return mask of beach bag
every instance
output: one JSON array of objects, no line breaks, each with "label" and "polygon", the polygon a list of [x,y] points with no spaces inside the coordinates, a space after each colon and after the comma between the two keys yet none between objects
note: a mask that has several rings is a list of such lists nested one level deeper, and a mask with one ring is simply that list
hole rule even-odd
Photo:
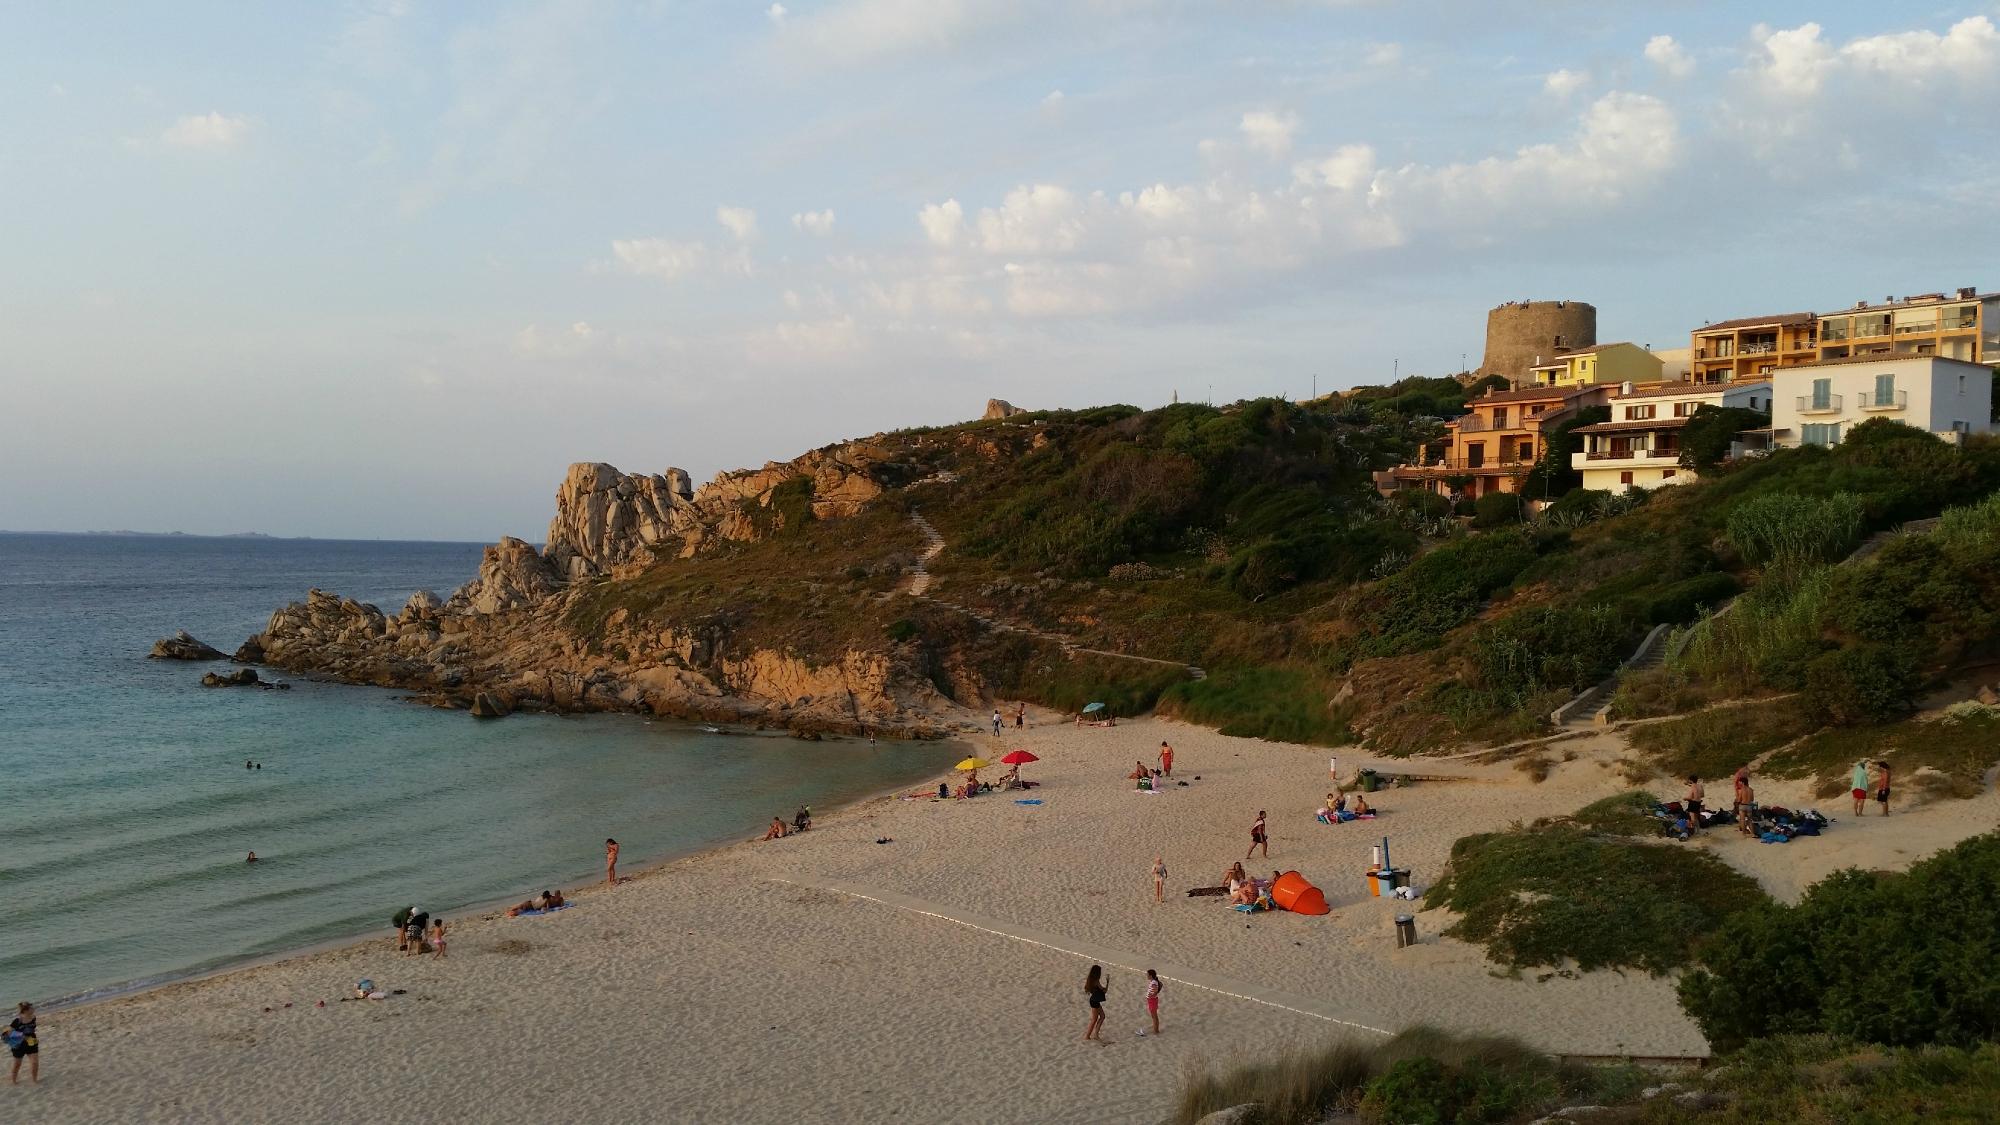
[{"label": "beach bag", "polygon": [[1780,832],[1774,831],[1767,831],[1761,835],[1760,840],[1765,843],[1785,843],[1789,842],[1789,837]]}]

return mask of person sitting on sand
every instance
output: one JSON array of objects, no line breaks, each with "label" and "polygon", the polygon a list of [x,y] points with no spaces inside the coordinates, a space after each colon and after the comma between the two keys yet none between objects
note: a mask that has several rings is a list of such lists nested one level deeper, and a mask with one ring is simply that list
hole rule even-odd
[{"label": "person sitting on sand", "polygon": [[544,891],[544,900],[546,904],[546,909],[554,909],[567,905],[565,898],[560,890]]},{"label": "person sitting on sand", "polygon": [[788,833],[782,817],[774,816],[767,833],[762,839],[766,841],[785,837]]},{"label": "person sitting on sand", "polygon": [[1233,905],[1254,905],[1257,900],[1258,892],[1256,884],[1248,879],[1234,884],[1228,900]]},{"label": "person sitting on sand", "polygon": [[1360,794],[1355,794],[1352,811],[1356,817],[1368,815],[1373,811],[1364,798]]},{"label": "person sitting on sand", "polygon": [[1000,778],[997,784],[1002,789],[1008,789],[1016,787],[1019,782],[1019,765],[1016,764]]},{"label": "person sitting on sand", "polygon": [[1145,766],[1143,762],[1135,760],[1135,770],[1126,776],[1128,780],[1136,780],[1147,779],[1151,777],[1151,771]]},{"label": "person sitting on sand", "polygon": [[1332,811],[1337,812],[1345,810],[1347,803],[1346,795],[1336,791],[1328,792],[1326,799],[1327,807]]},{"label": "person sitting on sand", "polygon": [[801,832],[811,829],[811,814],[808,806],[801,805],[793,820],[792,828],[794,832]]},{"label": "person sitting on sand", "polygon": [[1247,881],[1247,876],[1241,862],[1237,862],[1226,872],[1222,883],[1234,890],[1237,884]]}]

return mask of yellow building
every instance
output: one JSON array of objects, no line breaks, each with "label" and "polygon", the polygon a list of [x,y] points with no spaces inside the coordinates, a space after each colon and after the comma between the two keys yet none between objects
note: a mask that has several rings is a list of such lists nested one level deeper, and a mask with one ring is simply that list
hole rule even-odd
[{"label": "yellow building", "polygon": [[1949,296],[1943,293],[1922,294],[1880,304],[1858,303],[1850,310],[1819,316],[1818,358],[1822,360],[1877,355],[1901,357],[1929,355],[1989,364],[2000,362],[2000,293],[1979,295],[1974,287],[1966,287]]},{"label": "yellow building", "polygon": [[1809,311],[1723,321],[1696,329],[1691,334],[1692,381],[1705,384],[1726,383],[1765,377],[1778,368],[1813,362],[1818,359],[1818,317]]},{"label": "yellow building", "polygon": [[1400,488],[1417,487],[1455,498],[1474,499],[1495,492],[1515,492],[1550,439],[1550,431],[1580,408],[1605,402],[1618,387],[1607,383],[1566,387],[1536,387],[1491,392],[1466,404],[1466,414],[1447,423],[1444,439],[1433,448],[1420,451],[1419,461],[1374,474],[1376,486],[1386,496]]},{"label": "yellow building", "polygon": [[1595,384],[1646,383],[1662,381],[1663,364],[1661,358],[1646,350],[1628,342],[1613,342],[1558,353],[1550,362],[1535,364],[1530,370],[1531,385],[1545,387],[1565,387]]}]

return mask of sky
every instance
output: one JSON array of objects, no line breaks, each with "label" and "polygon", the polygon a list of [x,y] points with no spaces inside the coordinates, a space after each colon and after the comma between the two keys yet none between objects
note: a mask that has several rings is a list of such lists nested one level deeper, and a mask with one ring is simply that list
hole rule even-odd
[{"label": "sky", "polygon": [[990,396],[1033,408],[1309,393],[1478,364],[1486,309],[1513,298],[1589,300],[1599,308],[1599,337],[1676,348],[1705,321],[2000,282],[2000,6],[1484,0],[880,0],[185,3],[166,5],[7,5],[0,22],[0,528],[182,530],[373,538],[540,539],[569,462],[708,476],[882,430],[976,418]]}]

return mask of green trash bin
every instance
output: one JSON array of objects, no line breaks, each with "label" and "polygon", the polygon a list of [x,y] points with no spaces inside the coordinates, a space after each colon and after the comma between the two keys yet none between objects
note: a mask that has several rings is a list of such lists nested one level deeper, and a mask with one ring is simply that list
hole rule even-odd
[{"label": "green trash bin", "polygon": [[1378,787],[1378,778],[1374,770],[1365,768],[1359,771],[1359,778],[1360,788],[1365,792],[1376,792]]}]

